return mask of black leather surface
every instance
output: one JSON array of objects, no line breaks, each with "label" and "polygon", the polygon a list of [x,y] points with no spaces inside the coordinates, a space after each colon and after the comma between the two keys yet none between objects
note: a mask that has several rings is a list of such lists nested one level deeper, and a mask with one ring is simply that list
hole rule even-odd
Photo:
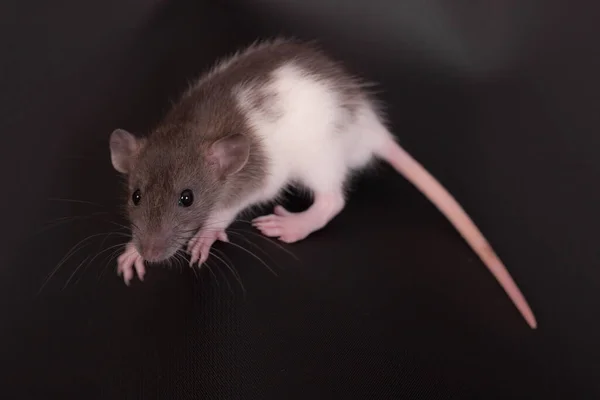
[{"label": "black leather surface", "polygon": [[[3,229],[1,281],[2,398],[119,399],[285,399],[334,398],[421,399],[594,398],[598,396],[600,280],[597,234],[600,167],[599,100],[598,6],[559,2],[525,2],[359,1],[232,1],[220,2],[116,0],[81,2],[67,0],[56,2],[4,2],[0,7],[0,113]],[[524,292],[539,320],[539,330],[531,331],[485,268],[442,216],[411,185],[385,167],[376,175],[359,179],[346,210],[323,231],[283,250],[239,223],[233,236],[237,246],[218,244],[240,276],[212,259],[212,270],[151,269],[145,282],[126,287],[116,275],[109,247],[122,242],[120,236],[106,236],[119,222],[119,178],[110,165],[107,136],[117,127],[143,133],[157,121],[187,82],[220,57],[259,37],[281,34],[319,40],[356,72],[379,83],[394,129],[403,144],[453,192],[491,241]],[[72,247],[86,237],[91,237],[49,280],[45,280]]]}]

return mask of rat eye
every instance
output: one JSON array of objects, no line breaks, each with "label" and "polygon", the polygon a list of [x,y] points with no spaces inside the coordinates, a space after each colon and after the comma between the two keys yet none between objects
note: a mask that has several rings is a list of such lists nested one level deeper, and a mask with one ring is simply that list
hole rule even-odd
[{"label": "rat eye", "polygon": [[180,194],[180,197],[178,202],[179,206],[188,207],[192,205],[194,199],[192,190],[186,189]]},{"label": "rat eye", "polygon": [[136,189],[132,195],[132,200],[134,205],[138,205],[141,199],[141,193],[139,189]]}]

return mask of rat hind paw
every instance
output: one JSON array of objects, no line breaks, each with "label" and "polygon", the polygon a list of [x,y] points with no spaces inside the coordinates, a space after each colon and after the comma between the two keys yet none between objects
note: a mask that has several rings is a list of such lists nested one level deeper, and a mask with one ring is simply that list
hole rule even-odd
[{"label": "rat hind paw", "polygon": [[117,259],[118,266],[117,271],[119,276],[123,276],[125,284],[129,286],[130,281],[134,276],[134,270],[142,282],[145,274],[145,268],[143,259],[133,244],[134,243],[128,243],[123,253]]},{"label": "rat hind paw", "polygon": [[210,253],[210,250],[215,241],[218,240],[225,242],[229,241],[228,237],[224,229],[201,229],[189,242],[187,248],[191,255],[190,266],[193,266],[197,261],[200,266],[207,260]]},{"label": "rat hind paw", "polygon": [[254,219],[251,224],[267,237],[276,237],[280,240],[287,243],[293,243],[301,240],[308,236],[313,230],[313,222],[306,214],[300,213],[291,213],[281,206],[276,206],[274,210],[274,214],[262,216]]}]

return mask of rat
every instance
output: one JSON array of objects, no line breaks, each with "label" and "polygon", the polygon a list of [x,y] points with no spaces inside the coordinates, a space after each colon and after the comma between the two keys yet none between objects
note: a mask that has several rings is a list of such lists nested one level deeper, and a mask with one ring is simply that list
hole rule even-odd
[{"label": "rat", "polygon": [[228,242],[227,229],[240,213],[256,205],[277,202],[287,186],[294,185],[310,190],[313,202],[304,212],[292,212],[277,204],[272,213],[254,218],[251,224],[264,235],[288,243],[294,243],[325,227],[345,206],[349,178],[379,162],[386,162],[425,195],[451,223],[495,277],[531,328],[537,328],[536,319],[526,300],[504,265],[479,229],[457,201],[424,167],[402,148],[388,128],[381,105],[370,88],[372,84],[348,72],[342,63],[329,56],[317,43],[285,38],[257,42],[219,61],[188,88],[149,135],[139,137],[123,129],[115,129],[110,136],[110,155],[113,168],[126,177],[127,215],[131,225],[131,239],[118,259],[118,271],[128,286],[135,273],[143,281],[146,263],[158,263],[171,259],[184,246],[190,254],[190,266],[201,265],[207,260],[212,245],[218,240]]}]

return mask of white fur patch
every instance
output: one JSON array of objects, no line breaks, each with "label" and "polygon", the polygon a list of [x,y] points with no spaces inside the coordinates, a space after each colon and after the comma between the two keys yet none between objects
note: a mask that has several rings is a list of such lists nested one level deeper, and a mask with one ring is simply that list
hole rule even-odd
[{"label": "white fur patch", "polygon": [[[360,167],[369,162],[381,138],[388,134],[368,103],[363,105],[352,122],[348,120],[349,114],[343,107],[336,91],[327,85],[326,81],[316,80],[291,61],[274,70],[271,83],[260,88],[240,86],[234,90],[240,108],[246,115],[253,131],[261,140],[270,162],[268,178],[258,201],[268,200],[279,193],[282,187],[291,181],[298,181],[313,191],[322,192],[339,191],[351,169]],[[271,106],[276,108],[273,113],[266,113],[252,106],[250,99],[253,90],[261,90],[275,98]]]}]

